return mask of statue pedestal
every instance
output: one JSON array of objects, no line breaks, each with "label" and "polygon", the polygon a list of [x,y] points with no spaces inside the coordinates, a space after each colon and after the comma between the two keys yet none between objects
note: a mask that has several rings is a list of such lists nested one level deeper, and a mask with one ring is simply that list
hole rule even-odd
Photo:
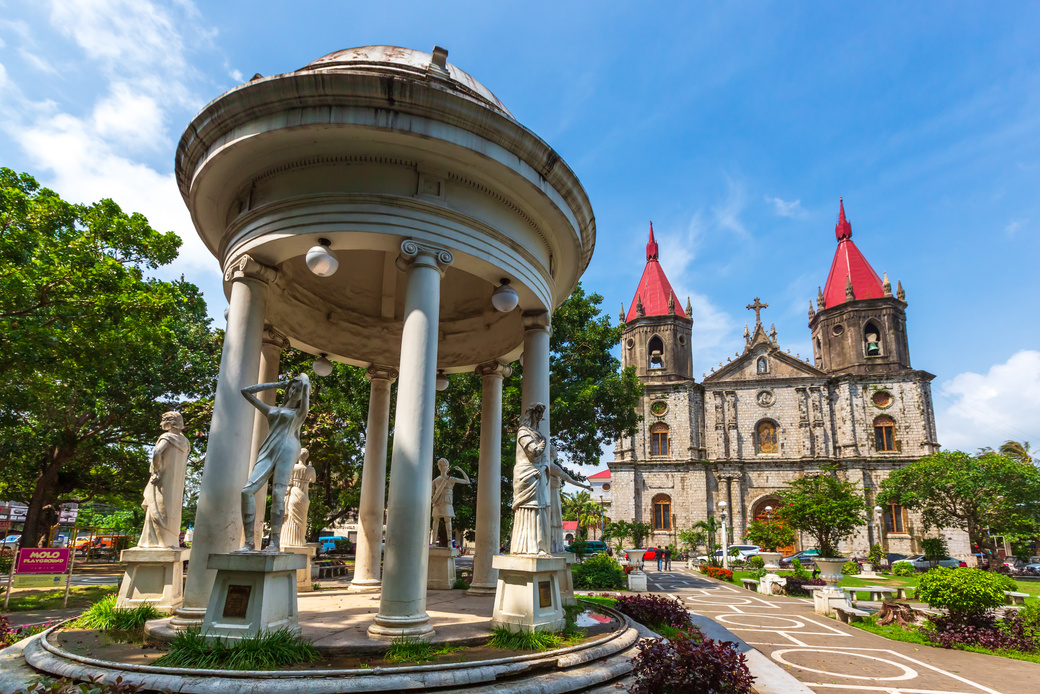
[{"label": "statue pedestal", "polygon": [[313,559],[316,555],[320,543],[309,543],[304,546],[282,546],[283,553],[295,554],[306,557],[306,566],[297,570],[297,592],[310,592],[314,590],[313,585],[312,572],[311,568]]},{"label": "statue pedestal", "polygon": [[307,566],[307,558],[302,554],[249,552],[245,553],[215,553],[209,555],[207,568],[217,570],[213,589],[201,630],[208,637],[219,637],[236,640],[255,635],[261,631],[273,631],[287,628],[299,634],[297,619],[297,571]]},{"label": "statue pedestal", "polygon": [[438,590],[449,590],[453,588],[456,578],[455,558],[460,554],[454,547],[429,547],[429,555],[427,589]]},{"label": "statue pedestal", "polygon": [[781,577],[774,573],[767,573],[760,579],[758,587],[758,593],[766,595],[779,595],[783,594],[786,588],[786,579]]},{"label": "statue pedestal", "polygon": [[160,610],[169,613],[180,607],[183,601],[183,591],[184,561],[189,558],[190,549],[174,548],[132,548],[121,551],[120,560],[127,564],[117,599],[117,608],[134,608],[146,602]]},{"label": "statue pedestal", "polygon": [[648,592],[647,582],[647,578],[646,574],[637,568],[629,573],[627,578],[628,584],[628,590],[631,592]]},{"label": "statue pedestal", "polygon": [[492,625],[515,631],[535,632],[542,631],[561,631],[566,624],[561,597],[559,581],[560,572],[568,569],[565,559],[544,555],[497,555],[492,558],[492,567],[498,570],[498,576]]},{"label": "statue pedestal", "polygon": [[553,553],[553,557],[564,559],[566,563],[564,569],[560,571],[558,582],[559,582],[562,604],[567,605],[576,605],[577,601],[574,595],[573,580],[571,565],[577,562],[577,558],[575,554],[567,551]]},{"label": "statue pedestal", "polygon": [[851,596],[845,592],[832,586],[826,586],[813,591],[814,611],[817,614],[834,617],[834,607],[853,607],[852,603]]}]

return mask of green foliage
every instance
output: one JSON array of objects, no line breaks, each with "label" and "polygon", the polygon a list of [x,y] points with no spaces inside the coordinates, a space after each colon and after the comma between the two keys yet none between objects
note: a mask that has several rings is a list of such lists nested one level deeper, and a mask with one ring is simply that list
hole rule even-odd
[{"label": "green foliage", "polygon": [[849,560],[844,563],[840,572],[844,575],[858,575],[860,571],[859,565],[855,561]]},{"label": "green foliage", "polygon": [[765,564],[764,560],[761,556],[755,555],[751,555],[748,559],[746,563],[749,568],[758,570],[763,569]]},{"label": "green foliage", "polygon": [[821,474],[806,476],[792,481],[788,488],[779,492],[783,504],[775,513],[775,519],[795,530],[800,530],[813,537],[823,557],[838,557],[837,546],[841,541],[850,537],[866,522],[866,504],[861,492],[855,485],[839,478],[835,465],[821,466]]},{"label": "green foliage", "polygon": [[988,609],[1004,606],[1006,602],[1005,591],[1013,591],[1017,587],[1014,581],[1004,575],[979,569],[967,568],[954,569],[939,567],[926,572],[920,579],[916,594],[917,598],[926,602],[930,607],[947,609],[951,614],[966,615],[982,614]]},{"label": "green foliage", "polygon": [[1001,562],[995,559],[997,548],[992,538],[997,535],[1040,534],[1040,504],[1035,503],[1040,496],[1040,469],[1029,463],[987,451],[975,456],[958,451],[942,451],[925,457],[904,468],[893,471],[882,483],[882,489],[877,498],[879,504],[900,503],[907,509],[919,512],[925,528],[959,528],[967,531],[971,543],[980,547],[991,559],[990,566],[997,567]]},{"label": "green foliage", "polygon": [[706,520],[697,521],[690,529],[680,532],[679,537],[689,551],[694,551],[702,545],[706,546],[706,553],[709,565],[719,566],[720,562],[715,556],[716,542],[722,527],[721,523],[713,516],[709,516]]},{"label": "green foliage", "polygon": [[395,639],[384,655],[384,660],[393,663],[415,663],[419,664],[432,661],[438,656],[445,655],[460,651],[464,647],[447,644],[439,645],[413,639]]},{"label": "green foliage", "polygon": [[455,578],[457,579],[453,582],[452,589],[468,590],[471,584],[460,578]]},{"label": "green foliage", "polygon": [[792,571],[795,578],[802,580],[809,580],[812,578],[811,574],[802,564],[798,558],[792,560]]},{"label": "green foliage", "polygon": [[593,501],[588,491],[580,491],[572,495],[563,493],[561,503],[564,520],[577,521],[579,525],[579,537],[586,538],[590,528],[602,527],[605,518],[602,505]]},{"label": "green foliage", "polygon": [[133,608],[116,608],[117,595],[108,595],[103,599],[90,606],[77,621],[76,625],[83,628],[103,630],[132,631],[142,631],[146,621],[160,618],[165,615],[151,604],[145,603]]},{"label": "green foliage", "polygon": [[622,590],[625,586],[625,574],[623,568],[612,558],[602,553],[594,555],[583,563],[573,565],[572,572],[574,588],[581,590]]},{"label": "green foliage", "polygon": [[892,573],[896,576],[906,577],[915,575],[916,570],[911,562],[897,562],[892,567]]},{"label": "green foliage", "polygon": [[209,424],[206,416],[194,416],[193,403],[211,399],[220,349],[220,337],[210,329],[205,304],[198,288],[184,280],[160,281],[144,275],[175,260],[181,241],[174,232],[159,233],[139,214],[125,214],[111,199],[85,206],[68,203],[29,176],[0,167],[0,404],[0,452],[5,474],[0,477],[0,498],[26,499],[29,505],[22,542],[33,547],[49,525],[49,515],[63,500],[88,495],[107,500],[140,501],[141,484],[149,465],[148,448],[156,438],[162,412],[177,407],[185,414],[186,431],[198,457],[206,443],[197,434]]},{"label": "green foliage", "polygon": [[604,535],[610,538],[616,551],[619,552],[624,548],[625,540],[629,539],[632,535],[632,528],[630,522],[622,520],[614,521],[607,524],[604,529]]},{"label": "green foliage", "polygon": [[588,543],[584,538],[578,538],[571,543],[571,547],[579,562],[583,560],[587,551]]},{"label": "green foliage", "polygon": [[600,604],[609,607],[615,606],[617,602],[617,598],[606,596],[581,596],[578,601],[582,602]]},{"label": "green foliage", "polygon": [[1029,600],[1019,614],[1023,619],[1026,626],[1040,636],[1040,600]]},{"label": "green foliage", "polygon": [[652,528],[650,524],[645,522],[633,522],[630,524],[631,530],[631,537],[636,548],[642,548],[646,538],[650,535]]},{"label": "green foliage", "polygon": [[487,644],[488,646],[505,650],[524,651],[544,651],[559,648],[580,641],[581,637],[576,634],[568,636],[560,633],[546,632],[539,632],[511,631],[504,627],[497,627],[492,630],[492,635]]},{"label": "green foliage", "polygon": [[155,665],[196,669],[259,670],[279,669],[295,664],[317,660],[320,656],[310,641],[286,629],[271,632],[264,631],[231,644],[221,639],[208,639],[196,628],[178,633],[170,644],[170,650],[155,661]]},{"label": "green foliage", "polygon": [[933,563],[933,565],[947,555],[948,551],[946,542],[943,537],[938,537],[934,538],[924,538],[921,543],[925,559]]},{"label": "green foliage", "polygon": [[796,536],[794,530],[774,517],[764,520],[753,520],[749,523],[745,536],[750,543],[761,546],[766,552],[775,552],[782,547],[787,547],[795,543]]},{"label": "green foliage", "polygon": [[875,568],[876,571],[886,560],[886,556],[883,547],[879,544],[873,544],[868,554],[868,560]]}]

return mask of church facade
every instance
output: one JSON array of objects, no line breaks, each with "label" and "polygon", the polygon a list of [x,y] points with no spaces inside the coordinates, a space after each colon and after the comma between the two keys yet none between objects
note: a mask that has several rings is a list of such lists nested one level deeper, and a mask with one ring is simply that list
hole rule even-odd
[{"label": "church facade", "polygon": [[[808,326],[812,337],[812,362],[783,351],[774,326],[767,331],[761,317],[766,305],[757,298],[747,308],[755,311],[755,328],[745,328],[743,353],[696,381],[693,377],[691,305],[681,306],[658,260],[659,250],[651,226],[646,266],[627,315],[623,313],[622,363],[634,367],[645,388],[638,409],[642,419],[634,436],[616,440],[614,460],[609,464],[612,487],[611,519],[648,522],[654,530],[647,542],[651,547],[677,543],[678,533],[710,515],[719,516],[719,501],[727,502],[730,543],[741,543],[749,522],[780,506],[778,494],[792,480],[833,464],[842,477],[860,486],[871,509],[881,482],[889,473],[939,449],[930,384],[935,375],[911,367],[906,326],[906,298],[900,282],[894,293],[887,276],[880,279],[852,240],[842,202],[835,231],[838,246],[825,287],[818,294],[816,306],[809,302]],[[918,517],[897,505],[886,505],[841,549],[849,556],[865,556],[871,544],[880,542],[886,551],[909,555],[921,552],[920,540],[937,532],[926,533]],[[971,556],[965,532],[943,530],[951,554],[963,558]],[[788,550],[812,548],[812,538],[804,537]]]}]

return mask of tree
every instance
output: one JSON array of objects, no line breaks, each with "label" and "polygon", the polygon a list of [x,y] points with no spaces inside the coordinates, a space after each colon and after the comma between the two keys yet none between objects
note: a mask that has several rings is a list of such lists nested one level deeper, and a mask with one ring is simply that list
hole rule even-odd
[{"label": "tree", "polygon": [[705,546],[709,565],[718,567],[720,560],[715,557],[716,540],[722,529],[722,523],[715,517],[710,515],[707,519],[698,521],[689,529],[683,531],[679,534],[679,538],[690,551],[695,551],[701,544]]},{"label": "tree", "polygon": [[[140,214],[125,214],[111,199],[85,206],[68,203],[27,175],[0,168],[0,453],[5,473],[0,481],[0,497],[29,499],[21,544],[34,547],[46,533],[49,510],[72,498],[139,499],[148,467],[148,447],[157,438],[162,411],[212,396],[220,339],[210,328],[200,290],[186,281],[159,281],[144,274],[174,260],[181,241],[174,232],[157,233]],[[185,433],[192,439],[208,422],[188,420]]]},{"label": "tree", "polygon": [[778,548],[787,547],[794,544],[796,538],[793,529],[779,520],[775,517],[771,517],[764,520],[754,520],[749,523],[745,536],[748,541],[761,547],[768,552],[776,552]]},{"label": "tree", "polygon": [[652,529],[650,524],[645,522],[632,522],[630,526],[631,528],[631,537],[636,548],[641,548],[645,540],[650,534]]},{"label": "tree", "polygon": [[1009,440],[1000,446],[998,452],[999,454],[1022,463],[1034,463],[1033,458],[1031,455],[1029,442],[1020,442]]},{"label": "tree", "polygon": [[604,536],[613,540],[615,550],[620,553],[624,547],[624,541],[632,536],[631,522],[620,520],[609,522],[604,528]]},{"label": "tree", "polygon": [[838,478],[836,466],[821,466],[821,474],[810,475],[791,481],[789,488],[778,492],[783,504],[774,514],[775,520],[812,535],[823,558],[839,557],[837,548],[840,542],[852,536],[855,531],[866,523],[866,504],[863,495],[855,485]]},{"label": "tree", "polygon": [[990,567],[995,568],[1004,562],[997,558],[997,546],[992,537],[1005,534],[1038,534],[1040,528],[1040,470],[1031,464],[989,451],[975,456],[959,451],[942,451],[924,457],[904,468],[894,471],[882,483],[878,499],[880,504],[899,503],[909,510],[919,512],[925,529],[955,527],[967,531],[970,543],[980,548],[988,557]]},{"label": "tree", "polygon": [[580,491],[572,495],[563,494],[562,502],[563,520],[578,521],[581,537],[587,537],[588,529],[601,526],[604,516],[602,507],[591,499],[590,494],[586,491]]}]

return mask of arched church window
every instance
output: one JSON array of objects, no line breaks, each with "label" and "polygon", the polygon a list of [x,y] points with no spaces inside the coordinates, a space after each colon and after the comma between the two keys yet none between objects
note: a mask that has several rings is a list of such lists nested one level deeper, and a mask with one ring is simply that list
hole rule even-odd
[{"label": "arched church window", "polygon": [[768,360],[763,356],[758,358],[757,363],[757,374],[764,374],[768,373],[769,369]]},{"label": "arched church window", "polygon": [[663,342],[659,336],[653,336],[648,345],[648,352],[650,356],[649,361],[649,369],[659,369],[664,368],[663,349]]},{"label": "arched church window", "polygon": [[881,332],[874,322],[868,322],[864,329],[865,352],[866,356],[881,356]]},{"label": "arched church window", "polygon": [[756,452],[760,454],[775,454],[779,452],[777,427],[774,422],[766,420],[761,422],[756,426],[755,439]]},{"label": "arched church window", "polygon": [[895,424],[893,419],[886,415],[879,415],[874,421],[875,446],[877,451],[884,452],[891,452],[896,450],[895,444],[894,433]]},{"label": "arched church window", "polygon": [[669,454],[669,429],[667,425],[662,423],[656,423],[651,429],[651,456],[664,456]]},{"label": "arched church window", "polygon": [[669,496],[665,494],[659,494],[653,498],[653,531],[671,531],[672,527],[671,518],[671,500]]}]

